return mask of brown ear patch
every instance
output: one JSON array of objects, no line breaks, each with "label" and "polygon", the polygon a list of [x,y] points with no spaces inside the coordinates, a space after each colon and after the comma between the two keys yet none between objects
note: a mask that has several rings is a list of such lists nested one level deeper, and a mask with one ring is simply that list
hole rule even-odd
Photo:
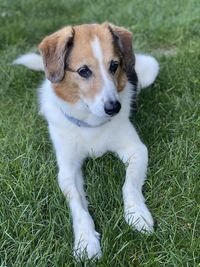
[{"label": "brown ear patch", "polygon": [[70,25],[44,38],[42,42],[39,45],[39,49],[42,55],[45,69],[45,72],[47,77],[52,83],[56,83],[60,82],[63,78],[64,77],[65,65],[71,51],[73,45],[73,41],[74,33],[73,29]]},{"label": "brown ear patch", "polygon": [[127,29],[110,24],[108,24],[108,27],[112,35],[113,39],[114,46],[118,53],[120,53],[122,58],[123,58],[124,64],[124,68],[128,79],[130,83],[134,85],[136,90],[138,80],[137,75],[134,68],[135,66],[135,56],[132,47],[132,33],[127,30]]},{"label": "brown ear patch", "polygon": [[132,41],[132,33],[125,29],[126,28],[116,26],[111,24],[109,24],[109,29],[112,35],[114,44],[115,45],[117,46],[119,51],[120,51],[124,59],[125,67],[126,69],[132,63],[134,55],[133,56]]}]

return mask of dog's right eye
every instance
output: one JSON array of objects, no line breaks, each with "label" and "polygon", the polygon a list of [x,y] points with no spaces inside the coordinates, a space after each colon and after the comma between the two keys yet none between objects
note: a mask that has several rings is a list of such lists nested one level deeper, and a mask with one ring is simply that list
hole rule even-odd
[{"label": "dog's right eye", "polygon": [[88,78],[92,75],[92,71],[89,69],[87,65],[85,65],[83,66],[77,70],[78,74],[82,77],[87,79]]},{"label": "dog's right eye", "polygon": [[110,72],[114,75],[118,68],[119,64],[119,62],[117,61],[112,60],[110,64],[110,69],[109,67]]}]

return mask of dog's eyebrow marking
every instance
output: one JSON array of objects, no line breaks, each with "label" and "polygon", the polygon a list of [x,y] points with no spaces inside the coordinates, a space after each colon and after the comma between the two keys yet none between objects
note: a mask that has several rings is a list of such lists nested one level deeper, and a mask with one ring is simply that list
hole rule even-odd
[{"label": "dog's eyebrow marking", "polygon": [[92,49],[94,56],[99,62],[100,63],[104,62],[103,61],[103,57],[102,48],[101,48],[99,39],[96,35],[95,37],[91,44],[92,45]]},{"label": "dog's eyebrow marking", "polygon": [[99,39],[96,35],[94,39],[91,43],[93,54],[94,58],[96,58],[98,62],[100,69],[101,74],[103,79],[104,84],[106,87],[106,79],[107,81],[105,66],[104,68],[103,61],[103,55],[102,48],[101,48]]},{"label": "dog's eyebrow marking", "polygon": [[103,60],[104,60],[103,52],[100,43],[99,39],[96,35],[94,39],[91,43],[92,49],[92,50],[94,58],[96,58],[99,64],[99,66],[103,82],[103,87],[102,87],[104,92],[103,94],[103,100],[105,100],[104,98],[106,98],[113,99],[115,95],[115,90],[113,82],[112,82],[107,73],[105,68]]}]

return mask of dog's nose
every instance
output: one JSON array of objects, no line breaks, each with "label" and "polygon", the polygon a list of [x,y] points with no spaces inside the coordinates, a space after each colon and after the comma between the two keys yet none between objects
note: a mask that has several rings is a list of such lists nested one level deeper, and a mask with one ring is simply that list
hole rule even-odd
[{"label": "dog's nose", "polygon": [[121,105],[119,101],[106,101],[104,105],[104,107],[105,113],[111,116],[116,114],[120,111],[121,107]]}]

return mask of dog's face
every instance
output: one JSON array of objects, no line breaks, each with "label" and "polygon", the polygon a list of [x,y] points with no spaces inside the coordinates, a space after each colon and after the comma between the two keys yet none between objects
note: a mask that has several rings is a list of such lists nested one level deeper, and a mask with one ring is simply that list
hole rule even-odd
[{"label": "dog's face", "polygon": [[74,104],[80,100],[84,102],[92,113],[99,117],[112,116],[118,113],[121,107],[119,94],[124,88],[127,82],[128,73],[134,68],[134,56],[132,50],[132,34],[124,28],[119,27],[106,23],[99,25],[100,24],[83,25],[71,27],[71,26],[66,27],[44,39],[39,46],[44,61],[46,76],[50,80],[57,95],[69,103]]}]

